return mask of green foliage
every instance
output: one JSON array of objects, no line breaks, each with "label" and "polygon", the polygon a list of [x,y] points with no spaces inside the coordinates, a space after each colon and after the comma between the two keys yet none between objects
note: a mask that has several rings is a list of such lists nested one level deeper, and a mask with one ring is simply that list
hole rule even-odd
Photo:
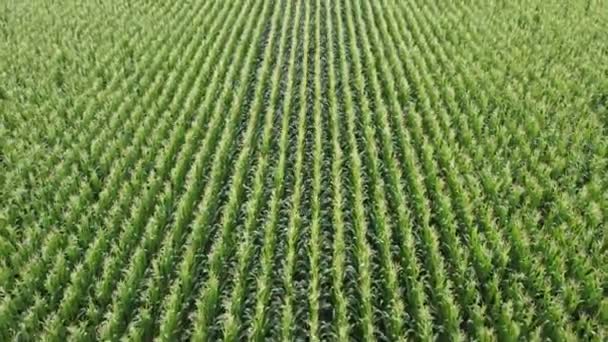
[{"label": "green foliage", "polygon": [[29,0],[0,4],[0,302],[0,341],[9,340],[198,340],[337,340],[341,341],[470,340],[606,340],[608,336],[608,236],[608,133],[606,120],[608,60],[606,5],[596,1],[456,1],[340,0],[132,1],[62,2]]}]

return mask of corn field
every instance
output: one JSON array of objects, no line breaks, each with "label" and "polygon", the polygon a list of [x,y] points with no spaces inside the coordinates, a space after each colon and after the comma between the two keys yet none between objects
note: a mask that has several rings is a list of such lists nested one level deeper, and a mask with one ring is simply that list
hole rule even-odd
[{"label": "corn field", "polygon": [[0,341],[268,341],[432,341],[606,341],[608,337],[608,3],[602,1],[402,0],[232,0],[149,1],[0,0]]}]

